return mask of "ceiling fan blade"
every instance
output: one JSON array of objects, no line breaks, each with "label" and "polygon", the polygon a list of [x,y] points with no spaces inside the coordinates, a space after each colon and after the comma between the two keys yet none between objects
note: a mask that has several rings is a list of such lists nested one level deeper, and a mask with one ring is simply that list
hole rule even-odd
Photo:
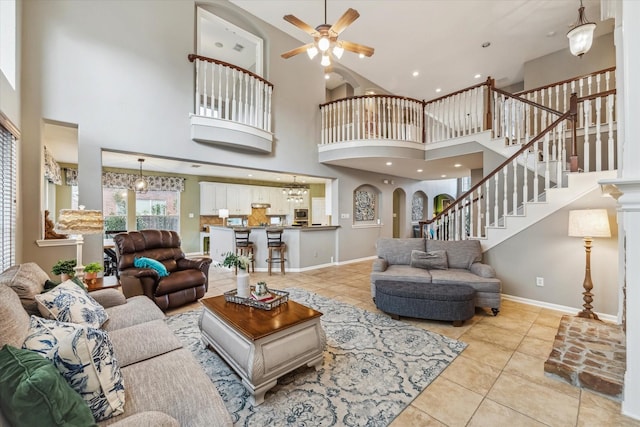
[{"label": "ceiling fan blade", "polygon": [[344,49],[355,53],[362,54],[368,57],[372,56],[374,52],[374,48],[359,44],[343,40],[339,42]]},{"label": "ceiling fan blade", "polygon": [[313,46],[313,42],[308,44],[304,45],[291,50],[283,53],[281,56],[282,58],[287,59],[298,54],[306,52],[309,48]]},{"label": "ceiling fan blade", "polygon": [[304,31],[314,37],[318,35],[318,32],[312,27],[298,18],[293,15],[284,15],[283,19]]},{"label": "ceiling fan blade", "polygon": [[330,33],[334,33],[336,36],[338,35],[360,16],[356,9],[349,8],[331,27],[329,30]]}]

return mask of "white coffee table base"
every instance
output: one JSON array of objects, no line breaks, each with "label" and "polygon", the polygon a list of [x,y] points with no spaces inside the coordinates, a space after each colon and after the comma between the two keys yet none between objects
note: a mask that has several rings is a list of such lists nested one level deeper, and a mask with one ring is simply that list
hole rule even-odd
[{"label": "white coffee table base", "polygon": [[279,377],[295,369],[304,365],[318,369],[323,361],[323,353],[326,343],[326,336],[321,326],[319,317],[314,318],[254,341],[248,339],[230,326],[212,312],[205,308],[200,319],[200,327],[204,342],[212,347],[236,372],[242,379],[243,384],[252,395],[251,404],[256,405],[263,403],[265,393],[270,389],[275,386]]}]

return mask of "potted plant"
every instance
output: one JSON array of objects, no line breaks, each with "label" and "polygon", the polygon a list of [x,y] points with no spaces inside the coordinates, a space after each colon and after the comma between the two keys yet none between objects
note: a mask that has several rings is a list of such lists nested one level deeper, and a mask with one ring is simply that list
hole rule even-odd
[{"label": "potted plant", "polygon": [[67,260],[59,260],[52,268],[52,273],[56,275],[60,275],[62,281],[64,281],[74,277],[75,273],[75,268],[78,262],[74,259],[69,259]]},{"label": "potted plant", "polygon": [[251,253],[249,256],[243,255],[238,255],[232,252],[228,252],[222,255],[225,257],[221,264],[222,266],[230,268],[232,267],[236,267],[242,270],[246,271],[251,263],[252,258]]},{"label": "potted plant", "polygon": [[101,271],[103,268],[101,264],[97,262],[91,262],[84,266],[84,276],[85,280],[89,280],[94,279],[97,277],[97,273]]}]

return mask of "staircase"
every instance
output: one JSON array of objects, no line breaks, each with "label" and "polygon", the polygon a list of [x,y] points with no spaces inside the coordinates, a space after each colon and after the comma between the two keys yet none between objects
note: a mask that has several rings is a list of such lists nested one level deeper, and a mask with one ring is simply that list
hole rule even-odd
[{"label": "staircase", "polygon": [[[505,158],[504,162],[472,187],[433,219],[420,223],[421,232],[428,238],[444,240],[480,239],[485,251],[500,243],[599,187],[598,180],[616,177],[615,116],[615,90],[611,90],[613,69],[608,70],[520,94],[511,94],[492,87],[488,92],[492,98],[487,116],[493,128],[474,134],[474,140]],[[448,130],[445,134],[456,135],[455,122],[439,126]],[[435,123],[438,117],[431,115],[428,119]],[[602,91],[600,82],[607,82]],[[564,114],[556,108],[565,108]]]}]

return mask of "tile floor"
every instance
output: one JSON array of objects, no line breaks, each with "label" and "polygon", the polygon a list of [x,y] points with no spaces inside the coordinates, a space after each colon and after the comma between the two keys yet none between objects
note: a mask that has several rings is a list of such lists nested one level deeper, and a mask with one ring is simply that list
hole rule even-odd
[{"label": "tile floor", "polygon": [[[408,323],[464,342],[469,345],[450,366],[394,420],[391,427],[421,426],[640,426],[640,422],[620,415],[620,403],[545,376],[543,365],[551,350],[554,337],[563,313],[505,300],[499,315],[493,318],[489,310],[477,309],[475,316],[461,327],[456,328],[445,322],[401,318]],[[301,288],[373,311],[378,311],[371,298],[369,280],[371,262],[361,262],[300,273],[275,274],[271,276],[261,272],[251,274],[252,283],[264,279],[271,288],[282,289],[289,287]],[[208,296],[219,295],[235,287],[235,274],[216,268],[211,268]],[[173,314],[198,307],[199,302],[166,313]]]}]

